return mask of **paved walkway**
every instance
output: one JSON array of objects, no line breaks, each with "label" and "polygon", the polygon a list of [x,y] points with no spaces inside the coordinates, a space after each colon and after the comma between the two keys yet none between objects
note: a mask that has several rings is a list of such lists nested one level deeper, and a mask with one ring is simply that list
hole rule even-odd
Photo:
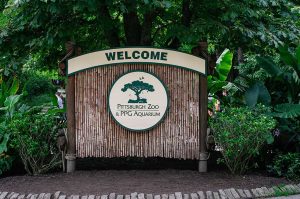
[{"label": "paved walkway", "polygon": [[[192,193],[188,194],[179,192],[175,192],[174,194],[164,194],[158,195],[139,193],[136,192],[129,195],[119,195],[115,193],[111,193],[107,195],[86,195],[82,196],[78,195],[66,195],[59,191],[53,193],[39,193],[21,194],[13,192],[5,192],[0,190],[0,199],[231,199],[252,198],[285,199],[300,199],[300,195],[294,195],[296,194],[300,194],[300,184],[291,184],[283,186],[275,186],[270,188],[264,187],[249,190],[245,189],[236,189],[232,188],[228,189],[220,189],[218,192],[206,191],[207,192],[199,191],[196,193]],[[285,196],[289,194],[291,196]]]}]

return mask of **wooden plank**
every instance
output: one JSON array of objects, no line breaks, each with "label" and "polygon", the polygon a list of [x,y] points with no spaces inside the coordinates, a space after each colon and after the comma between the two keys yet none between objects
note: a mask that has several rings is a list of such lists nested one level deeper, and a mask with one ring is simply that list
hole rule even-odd
[{"label": "wooden plank", "polygon": [[145,193],[139,193],[138,195],[138,199],[145,199],[144,194]]},{"label": "wooden plank", "polygon": [[168,194],[162,194],[161,197],[161,199],[168,199]]},{"label": "wooden plank", "polygon": [[205,195],[203,191],[198,191],[197,193],[200,199],[205,199]]},{"label": "wooden plank", "polygon": [[58,199],[61,193],[62,192],[58,191],[54,193],[53,198],[54,199]]},{"label": "wooden plank", "polygon": [[190,196],[191,194],[191,199],[199,199],[198,195],[195,193],[191,193]]},{"label": "wooden plank", "polygon": [[71,198],[74,199],[80,199],[80,196],[78,195],[71,195]]},{"label": "wooden plank", "polygon": [[221,199],[227,199],[228,198],[224,190],[220,189],[219,191]]},{"label": "wooden plank", "polygon": [[43,199],[43,198],[45,194],[46,193],[41,193],[39,194],[37,199]]},{"label": "wooden plank", "polygon": [[207,199],[214,199],[213,196],[212,191],[206,191],[206,193]]},{"label": "wooden plank", "polygon": [[66,199],[66,195],[60,195],[58,199]]},{"label": "wooden plank", "polygon": [[239,199],[240,197],[236,190],[234,188],[230,188],[230,190],[234,198]]},{"label": "wooden plank", "polygon": [[15,192],[11,192],[7,194],[9,195],[6,196],[6,199],[10,199],[11,197]]},{"label": "wooden plank", "polygon": [[232,194],[230,189],[224,189],[224,191],[226,194],[226,196],[230,199],[235,199],[233,195]]},{"label": "wooden plank", "polygon": [[289,190],[290,190],[291,193],[297,193],[297,189],[295,189],[290,183],[289,185],[285,185],[285,188]]},{"label": "wooden plank", "polygon": [[137,192],[132,193],[130,194],[131,198],[132,199],[137,199],[137,194],[138,196]]},{"label": "wooden plank", "polygon": [[26,199],[27,199],[31,198],[32,194],[33,193],[29,193],[26,197]]},{"label": "wooden plank", "polygon": [[183,197],[185,199],[190,199],[190,195],[188,194],[184,194]]},{"label": "wooden plank", "polygon": [[256,188],[256,189],[260,196],[264,197],[265,196],[266,196],[264,192],[261,188]]},{"label": "wooden plank", "polygon": [[11,199],[18,199],[16,198],[20,195],[18,193],[14,193],[10,198]]},{"label": "wooden plank", "polygon": [[268,189],[267,187],[261,187],[262,191],[263,191],[265,196],[271,196],[271,194]]},{"label": "wooden plank", "polygon": [[298,187],[298,186],[294,184],[295,185],[292,185],[298,194],[299,192],[300,194],[300,187]]},{"label": "wooden plank", "polygon": [[246,198],[247,197],[243,190],[241,189],[237,189],[238,194],[243,198]]},{"label": "wooden plank", "polygon": [[146,197],[146,199],[153,199],[153,195],[151,194],[147,194]]},{"label": "wooden plank", "polygon": [[111,193],[108,195],[108,199],[116,199],[116,193]]},{"label": "wooden plank", "polygon": [[18,196],[17,199],[24,199],[25,198],[25,194],[22,194]]},{"label": "wooden plank", "polygon": [[32,194],[30,198],[31,199],[37,199],[38,195],[39,194]]},{"label": "wooden plank", "polygon": [[8,194],[8,192],[1,192],[0,197],[0,199],[4,199]]},{"label": "wooden plank", "polygon": [[255,189],[251,189],[252,192],[255,197],[260,197],[260,196],[259,192]]},{"label": "wooden plank", "polygon": [[[43,199],[51,199],[52,195],[51,193],[47,193],[45,194]],[[78,199],[79,199],[79,198],[78,197]]]},{"label": "wooden plank", "polygon": [[268,188],[268,190],[271,196],[274,196],[275,194],[275,190],[272,188]]},{"label": "wooden plank", "polygon": [[68,77],[66,97],[67,97],[67,115],[68,121],[67,119],[67,124],[68,132],[67,130],[68,137],[67,154],[75,154],[76,152],[76,139],[75,135],[76,131],[75,126],[76,126],[75,119],[75,77],[74,75]]},{"label": "wooden plank", "polygon": [[219,192],[213,192],[213,195],[214,199],[220,199],[220,197],[218,193]]},{"label": "wooden plank", "polygon": [[175,192],[175,198],[178,199],[183,199],[182,194],[181,192]]},{"label": "wooden plank", "polygon": [[99,198],[104,199],[108,199],[108,195],[101,195],[101,197]]},{"label": "wooden plank", "polygon": [[244,192],[247,198],[252,198],[253,197],[251,193],[248,189],[244,189]]}]

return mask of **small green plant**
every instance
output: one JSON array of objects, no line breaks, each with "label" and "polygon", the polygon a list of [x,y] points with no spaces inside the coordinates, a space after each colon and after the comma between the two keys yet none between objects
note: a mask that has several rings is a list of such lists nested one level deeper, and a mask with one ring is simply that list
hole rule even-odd
[{"label": "small green plant", "polygon": [[57,127],[57,114],[49,111],[45,113],[41,111],[42,107],[33,107],[28,111],[22,114],[16,114],[13,119],[10,123],[9,127],[12,132],[12,138],[11,145],[18,153],[21,159],[28,174],[34,175],[44,173],[55,167],[59,165],[60,161],[59,160],[60,155],[58,150],[55,144],[56,143]]},{"label": "small green plant", "polygon": [[272,133],[270,131],[274,128],[276,123],[274,119],[267,114],[270,110],[266,107],[259,105],[257,108],[253,109],[246,107],[232,108],[228,107],[222,112],[217,113],[210,121],[210,126],[214,135],[216,144],[221,148],[221,152],[224,157],[218,161],[225,163],[229,169],[234,174],[243,174],[248,170],[250,166],[254,165],[253,158],[258,155],[263,145],[267,143],[271,144],[274,140]]},{"label": "small green plant", "polygon": [[[8,148],[7,149],[8,142],[10,135],[5,133],[6,134],[1,133],[0,136],[0,175],[1,175],[6,171],[7,171],[11,168],[13,159],[10,155],[7,154]],[[3,127],[0,123],[0,131],[3,132],[3,131],[4,125]]]},{"label": "small green plant", "polygon": [[300,178],[300,153],[288,153],[286,154],[280,154],[276,156],[275,156],[274,160],[273,165],[268,166],[270,172],[276,175],[281,177],[285,177],[290,180],[299,180]]}]

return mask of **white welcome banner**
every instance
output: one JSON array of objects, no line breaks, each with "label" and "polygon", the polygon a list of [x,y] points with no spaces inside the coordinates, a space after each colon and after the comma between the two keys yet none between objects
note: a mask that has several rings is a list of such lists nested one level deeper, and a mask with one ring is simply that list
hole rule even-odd
[{"label": "white welcome banner", "polygon": [[90,53],[73,58],[68,61],[68,75],[71,75],[77,72],[91,68],[115,64],[134,63],[152,63],[163,64],[178,67],[184,68],[190,70],[206,75],[206,67],[205,60],[201,58],[185,53],[177,51],[164,49],[154,48],[144,48],[146,47],[138,48],[133,48],[129,47],[127,48],[119,48],[99,51]]}]

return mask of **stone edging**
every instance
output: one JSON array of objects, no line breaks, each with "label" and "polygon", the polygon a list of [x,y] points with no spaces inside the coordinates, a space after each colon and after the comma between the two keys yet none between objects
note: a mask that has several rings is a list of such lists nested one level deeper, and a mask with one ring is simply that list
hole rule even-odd
[{"label": "stone edging", "polygon": [[288,184],[290,185],[276,186],[269,188],[263,187],[249,190],[245,189],[236,189],[232,188],[228,189],[221,189],[215,192],[209,191],[204,192],[199,190],[197,193],[183,194],[180,192],[176,192],[173,194],[164,194],[158,195],[139,193],[135,192],[128,195],[119,195],[115,193],[111,193],[107,195],[82,195],[84,196],[76,195],[66,195],[59,191],[55,192],[54,194],[50,193],[44,193],[36,194],[32,193],[28,194],[20,194],[13,192],[0,192],[0,199],[225,199],[256,198],[266,198],[278,196],[284,196],[298,194],[300,193],[300,184]]}]

